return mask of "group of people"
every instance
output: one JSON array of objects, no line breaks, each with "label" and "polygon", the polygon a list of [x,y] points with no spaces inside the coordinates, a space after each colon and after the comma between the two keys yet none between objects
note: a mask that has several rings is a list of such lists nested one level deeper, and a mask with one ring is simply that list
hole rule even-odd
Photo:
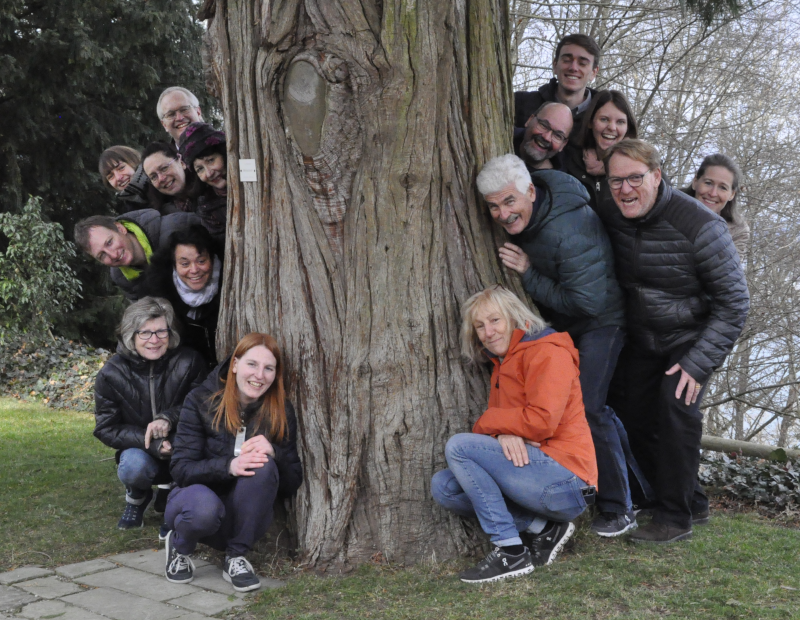
[{"label": "group of people", "polygon": [[[588,89],[599,68],[601,51],[592,37],[575,33],[560,40],[552,65],[555,77],[536,91],[515,93],[514,153],[489,160],[476,178],[492,219],[509,235],[498,254],[505,267],[519,274],[522,286],[547,323],[530,314],[521,300],[502,288],[487,289],[465,303],[462,334],[464,350],[473,358],[488,357],[494,365],[488,408],[469,433],[452,436],[445,450],[448,468],[432,477],[432,495],[440,505],[458,514],[476,516],[495,547],[485,559],[460,575],[464,582],[478,583],[522,575],[551,562],[575,530],[571,520],[593,503],[597,509],[590,530],[604,538],[628,533],[633,542],[667,544],[690,538],[693,526],[709,522],[709,502],[697,480],[702,430],[701,400],[708,380],[734,346],[749,311],[749,294],[742,265],[747,255],[749,228],[736,207],[741,173],[736,163],[722,153],[705,157],[689,188],[677,191],[663,174],[658,149],[637,137],[637,122],[623,93]],[[648,511],[652,522],[638,528],[637,516]]]},{"label": "group of people", "polygon": [[[693,526],[709,521],[708,501],[697,481],[702,420],[699,408],[706,383],[731,350],[748,314],[749,296],[742,267],[750,232],[735,203],[742,175],[734,162],[721,153],[705,158],[689,189],[677,191],[663,174],[657,148],[637,138],[637,122],[623,94],[587,88],[599,69],[601,50],[588,35],[569,35],[559,42],[553,63],[555,78],[535,92],[515,92],[514,152],[486,162],[475,181],[493,220],[508,233],[498,258],[515,273],[540,314],[499,284],[473,295],[462,307],[461,353],[474,362],[493,365],[488,407],[470,432],[452,436],[444,449],[447,466],[430,481],[434,501],[459,515],[477,518],[495,549],[460,578],[477,584],[524,574],[553,561],[575,530],[572,521],[592,503],[597,507],[590,529],[602,538],[628,534],[634,542],[671,543],[691,537]],[[111,278],[132,302],[120,323],[117,353],[97,375],[95,436],[117,451],[118,475],[126,489],[126,505],[119,528],[141,527],[156,484],[155,509],[163,513],[167,580],[186,584],[193,578],[192,552],[199,541],[226,552],[223,576],[242,592],[260,585],[246,556],[271,523],[274,498],[294,495],[303,478],[296,445],[297,421],[283,388],[281,352],[274,338],[257,332],[243,337],[230,357],[217,361],[214,344],[221,286],[227,182],[224,134],[203,123],[197,99],[186,89],[169,88],[160,97],[157,112],[173,141],[149,145],[141,155],[126,147],[111,147],[100,156],[100,174],[132,210],[118,217],[93,216],[76,224],[75,239],[85,252],[111,269]],[[637,527],[643,509],[653,514],[649,525]]]}]

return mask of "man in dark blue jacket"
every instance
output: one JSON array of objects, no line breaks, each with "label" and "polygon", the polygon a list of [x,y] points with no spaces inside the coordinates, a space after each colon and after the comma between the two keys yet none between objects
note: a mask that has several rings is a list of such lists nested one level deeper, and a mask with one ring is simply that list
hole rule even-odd
[{"label": "man in dark blue jacket", "polygon": [[572,176],[553,170],[541,170],[529,175],[524,163],[514,155],[504,155],[488,162],[477,177],[478,188],[487,202],[493,219],[510,234],[510,242],[498,251],[505,266],[521,274],[523,287],[535,302],[542,316],[556,329],[570,334],[580,355],[580,380],[586,414],[595,446],[599,475],[597,505],[600,513],[591,525],[594,532],[605,537],[616,536],[637,527],[633,513],[626,466],[624,429],[606,403],[607,392],[624,339],[624,303],[622,293],[615,276],[611,246],[601,221],[588,204],[589,197],[584,187]]},{"label": "man in dark blue jacket", "polygon": [[731,350],[742,329],[749,309],[749,293],[739,259],[725,221],[694,199],[670,187],[662,179],[659,154],[653,146],[641,140],[626,139],[613,146],[603,160],[614,203],[602,202],[597,206],[614,248],[619,282],[627,294],[627,326],[630,341],[621,355],[608,398],[629,433],[634,454],[655,491],[656,501],[652,523],[631,535],[635,542],[668,543],[691,537],[693,520],[700,523],[708,519],[707,501],[695,492],[703,418],[699,408],[705,384]]}]

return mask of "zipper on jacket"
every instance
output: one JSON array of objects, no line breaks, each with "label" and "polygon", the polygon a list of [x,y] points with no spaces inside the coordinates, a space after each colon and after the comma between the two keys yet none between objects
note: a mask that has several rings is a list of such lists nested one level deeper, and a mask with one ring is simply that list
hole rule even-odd
[{"label": "zipper on jacket", "polygon": [[155,362],[151,361],[150,365],[149,380],[149,386],[151,406],[151,416],[153,420],[155,420],[156,410],[156,404],[154,388],[154,368]]},{"label": "zipper on jacket", "polygon": [[635,236],[633,256],[632,267],[632,272],[635,278],[638,274],[639,259],[641,248],[641,230],[638,226],[636,229]]}]

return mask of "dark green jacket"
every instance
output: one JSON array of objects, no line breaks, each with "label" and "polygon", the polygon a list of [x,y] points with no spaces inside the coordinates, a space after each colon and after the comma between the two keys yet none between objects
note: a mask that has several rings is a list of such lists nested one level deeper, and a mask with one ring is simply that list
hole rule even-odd
[{"label": "dark green jacket", "polygon": [[537,192],[544,192],[542,199],[527,228],[520,234],[510,236],[510,241],[524,250],[531,261],[531,267],[522,277],[523,286],[536,304],[542,315],[556,330],[568,332],[574,340],[587,332],[601,327],[625,325],[623,293],[616,279],[610,241],[598,216],[588,205],[589,197],[584,187],[574,177],[555,170],[541,170],[531,175]]}]

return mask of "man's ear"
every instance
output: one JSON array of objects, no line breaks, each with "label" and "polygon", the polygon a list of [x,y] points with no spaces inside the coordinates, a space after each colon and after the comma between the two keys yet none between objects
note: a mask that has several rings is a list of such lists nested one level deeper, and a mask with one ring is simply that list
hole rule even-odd
[{"label": "man's ear", "polygon": [[524,126],[526,128],[532,123],[535,117],[535,114],[531,114],[527,120]]},{"label": "man's ear", "polygon": [[654,174],[654,178],[658,184],[660,184],[662,177],[661,170],[662,169],[658,168],[652,171],[653,176]]},{"label": "man's ear", "polygon": [[123,226],[120,222],[116,222],[116,227],[119,233],[124,235],[128,233],[128,229]]},{"label": "man's ear", "polygon": [[536,195],[536,191],[535,187],[533,183],[530,183],[528,189],[526,193],[526,195],[532,202],[535,201]]},{"label": "man's ear", "polygon": [[591,83],[596,77],[599,71],[599,64],[592,69],[591,77],[587,83]]}]

